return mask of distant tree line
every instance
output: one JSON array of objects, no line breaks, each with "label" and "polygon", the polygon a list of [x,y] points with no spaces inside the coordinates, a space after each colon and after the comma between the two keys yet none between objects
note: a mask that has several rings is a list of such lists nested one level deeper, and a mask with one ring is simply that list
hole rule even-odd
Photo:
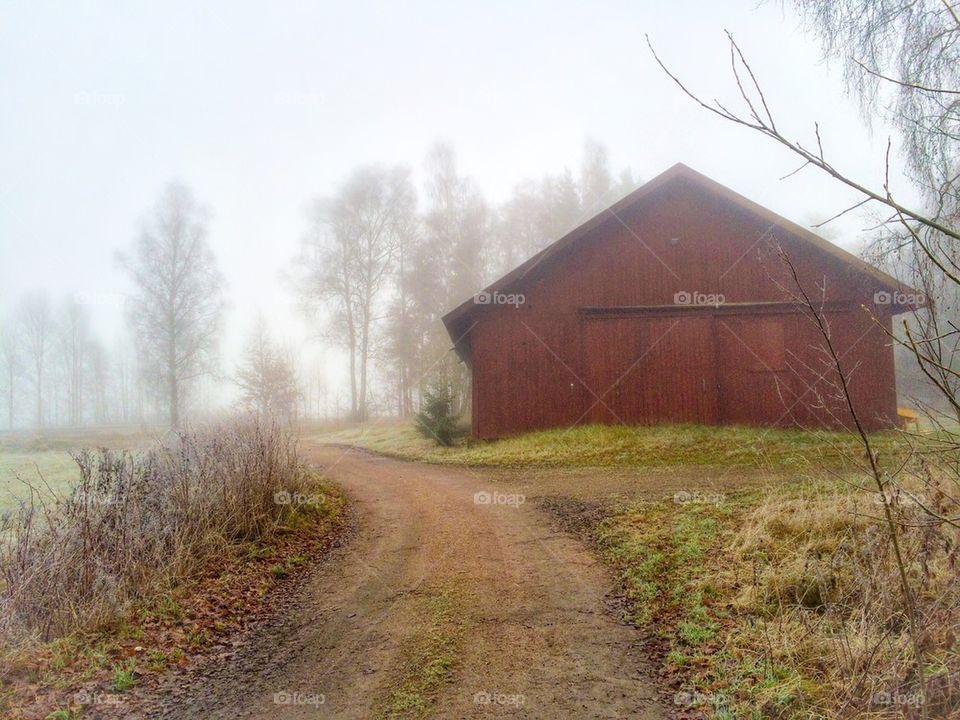
[{"label": "distant tree line", "polygon": [[[604,146],[588,140],[577,175],[570,170],[519,183],[505,203],[493,205],[459,167],[452,147],[439,143],[428,152],[419,193],[409,167],[357,167],[332,196],[314,200],[293,278],[302,306],[330,345],[343,349],[348,359],[349,407],[341,407],[337,395],[335,412],[361,421],[376,413],[413,416],[430,388],[445,387],[456,415],[468,411],[469,375],[455,355],[441,321],[443,314],[635,187],[629,169],[614,176]],[[328,415],[330,394],[318,369],[305,373],[291,352],[278,345],[263,317],[255,321],[234,371],[222,372],[218,353],[225,309],[225,285],[208,242],[208,212],[185,185],[172,182],[148,212],[130,249],[117,255],[118,264],[133,283],[129,296],[83,292],[55,302],[45,293],[28,293],[0,322],[0,422],[8,428],[143,423],[180,427],[185,415],[195,414],[220,381],[229,382],[239,393],[238,404],[247,412],[290,420],[301,414]],[[109,350],[91,328],[91,305],[123,304],[128,333]]]},{"label": "distant tree line", "polygon": [[[118,262],[133,281],[133,292],[128,296],[82,291],[55,304],[45,293],[28,293],[0,324],[0,403],[6,428],[144,423],[180,427],[185,409],[221,378],[217,356],[224,305],[223,281],[207,241],[206,212],[185,186],[174,182],[165,189],[154,209],[146,216],[131,252],[118,255]],[[242,407],[251,412],[291,419],[296,413],[299,394],[293,360],[276,348],[265,328],[258,323],[235,377]],[[90,305],[123,304],[130,333],[110,352],[91,329]]]},{"label": "distant tree line", "polygon": [[54,301],[48,294],[33,292],[27,294],[0,321],[0,406],[3,410],[2,425],[11,428],[19,426],[71,425],[137,422],[145,413],[145,397],[138,376],[135,354],[127,347],[111,349],[91,330],[90,305],[116,300],[110,297],[80,293]]}]

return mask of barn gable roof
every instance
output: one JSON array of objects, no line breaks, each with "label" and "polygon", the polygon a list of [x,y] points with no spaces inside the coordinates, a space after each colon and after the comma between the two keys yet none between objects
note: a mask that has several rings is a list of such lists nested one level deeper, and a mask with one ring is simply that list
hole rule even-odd
[{"label": "barn gable roof", "polygon": [[[534,276],[534,271],[540,271],[551,263],[545,261],[562,253],[588,236],[596,229],[642,200],[678,180],[688,181],[745,210],[776,227],[830,255],[877,283],[878,288],[894,291],[913,292],[904,283],[803,227],[754,202],[682,163],[677,163],[566,234],[485,288],[485,292],[511,292],[519,288],[521,282]],[[481,312],[490,306],[475,303],[473,298],[469,298],[444,316],[443,321],[459,352],[463,336],[467,334],[475,313]],[[910,308],[896,305],[894,312],[902,312]]]}]

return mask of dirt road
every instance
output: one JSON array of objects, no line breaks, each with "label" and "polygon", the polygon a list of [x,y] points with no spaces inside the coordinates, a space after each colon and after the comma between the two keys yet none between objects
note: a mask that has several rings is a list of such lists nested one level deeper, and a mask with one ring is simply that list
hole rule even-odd
[{"label": "dirt road", "polygon": [[668,718],[671,712],[654,688],[637,631],[621,624],[605,603],[613,580],[582,543],[552,529],[548,519],[505,486],[475,471],[400,462],[341,447],[311,448],[309,458],[344,487],[355,503],[355,531],[311,576],[290,606],[256,630],[233,654],[205,668],[202,675],[169,678],[159,689],[160,702],[148,716],[170,718],[371,718],[406,709],[428,708],[430,717],[463,718],[495,716],[533,718]]}]

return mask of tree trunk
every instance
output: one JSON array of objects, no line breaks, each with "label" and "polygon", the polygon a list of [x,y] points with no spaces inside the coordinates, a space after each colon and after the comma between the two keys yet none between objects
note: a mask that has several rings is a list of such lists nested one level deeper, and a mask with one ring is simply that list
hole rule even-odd
[{"label": "tree trunk", "polygon": [[37,427],[43,427],[42,399],[43,395],[42,388],[42,365],[38,362],[36,365],[37,391],[37,406],[36,410],[37,416]]},{"label": "tree trunk", "polygon": [[171,429],[176,430],[180,428],[179,387],[179,384],[175,374],[171,373],[169,380],[169,416]]},{"label": "tree trunk", "polygon": [[350,353],[350,379],[351,401],[351,418],[355,420],[359,420],[358,413],[358,394],[356,370],[356,343],[351,332]]},{"label": "tree trunk", "polygon": [[366,421],[367,417],[367,377],[368,355],[369,333],[369,320],[365,319],[365,325],[362,331],[361,337],[360,370],[359,413],[361,421]]},{"label": "tree trunk", "polygon": [[14,405],[14,375],[11,367],[8,377],[8,429],[13,430]]}]

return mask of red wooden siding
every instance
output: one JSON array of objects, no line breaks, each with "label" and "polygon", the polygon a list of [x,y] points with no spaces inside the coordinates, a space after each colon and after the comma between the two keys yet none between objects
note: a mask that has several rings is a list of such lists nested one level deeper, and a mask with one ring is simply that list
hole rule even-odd
[{"label": "red wooden siding", "polygon": [[[535,264],[498,291],[522,292],[526,301],[520,306],[481,306],[467,309],[450,334],[470,330],[460,352],[469,360],[473,376],[473,432],[476,437],[491,438],[530,430],[594,422],[638,424],[683,422],[844,428],[852,420],[835,388],[837,377],[819,331],[795,301],[797,285],[778,248],[789,258],[806,293],[823,308],[862,419],[872,428],[890,427],[896,416],[893,352],[883,328],[890,328],[892,307],[873,304],[879,280],[737,203],[682,175],[633,203],[560,252]],[[718,307],[677,305],[677,293],[723,295]]]}]

